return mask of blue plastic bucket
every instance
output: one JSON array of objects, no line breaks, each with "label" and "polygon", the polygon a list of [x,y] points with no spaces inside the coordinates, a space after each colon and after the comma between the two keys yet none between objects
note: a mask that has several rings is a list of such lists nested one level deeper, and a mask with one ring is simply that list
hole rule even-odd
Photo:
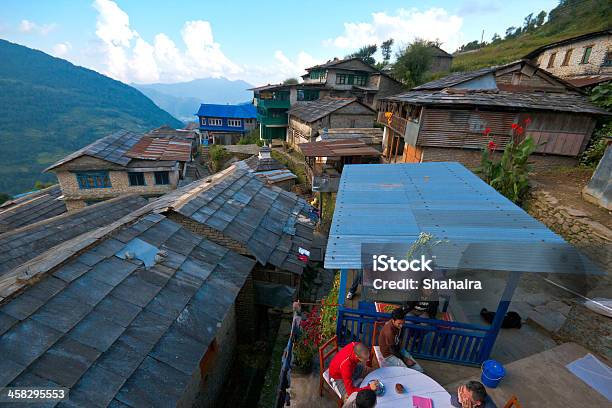
[{"label": "blue plastic bucket", "polygon": [[505,369],[501,363],[495,360],[487,360],[483,362],[481,367],[482,371],[481,378],[481,382],[487,387],[492,388],[496,388],[504,377],[505,375]]}]

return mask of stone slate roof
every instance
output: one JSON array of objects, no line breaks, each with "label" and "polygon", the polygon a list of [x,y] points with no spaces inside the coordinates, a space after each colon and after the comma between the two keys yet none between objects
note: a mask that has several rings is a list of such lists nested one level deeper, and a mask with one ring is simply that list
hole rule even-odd
[{"label": "stone slate roof", "polygon": [[493,72],[500,67],[488,67],[477,70],[465,72],[458,72],[452,73],[442,78],[432,81],[426,83],[413,88],[411,90],[438,90],[453,86]]},{"label": "stone slate roof", "polygon": [[138,134],[125,130],[121,130],[102,138],[70,154],[47,168],[43,171],[49,171],[70,161],[83,156],[89,156],[114,163],[125,167],[131,159],[124,154],[128,151],[142,138],[143,134]]},{"label": "stone slate roof", "polygon": [[[70,387],[70,400],[56,405],[60,407],[82,407],[109,406],[148,407],[175,406],[199,365],[201,360],[254,265],[254,261],[205,240],[159,214],[148,214],[129,226],[121,228],[62,265],[51,269],[40,281],[0,306],[0,387]],[[153,246],[159,251],[154,265],[147,269],[138,259],[139,253],[131,260],[122,259],[128,243]]]},{"label": "stone slate roof", "polygon": [[8,232],[0,235],[0,279],[11,270],[40,255],[57,245],[97,228],[110,224],[131,212],[146,205],[147,201],[139,196],[124,196],[99,203],[80,210],[67,213]]},{"label": "stone slate roof", "polygon": [[61,214],[67,212],[65,202],[58,198],[62,195],[60,185],[54,185],[44,189],[24,196],[6,203],[0,207],[0,234],[18,228],[38,222]]},{"label": "stone slate roof", "polygon": [[601,115],[611,115],[607,111],[592,104],[585,96],[567,93],[519,92],[497,91],[445,91],[411,91],[386,98],[391,101],[399,101],[421,105],[464,106],[481,106],[491,108],[506,108],[518,110],[527,109],[594,114]]},{"label": "stone slate roof", "polygon": [[[281,163],[277,160],[273,158],[261,158],[257,155],[254,155],[243,161],[249,168],[255,172],[258,172],[274,170],[282,170],[287,169],[286,166]],[[261,150],[265,149],[264,146]],[[272,149],[266,148],[270,150]]]},{"label": "stone slate roof", "polygon": [[299,247],[310,251],[315,223],[313,219],[314,209],[304,200],[295,194],[267,184],[253,173],[234,165],[210,178],[197,181],[162,197],[154,205],[166,208],[207,226],[244,245],[262,265],[270,264],[293,273],[301,274],[305,264],[298,259]]},{"label": "stone slate roof", "polygon": [[292,108],[288,110],[288,114],[296,117],[308,123],[313,122],[330,114],[337,110],[357,101],[357,98],[343,98],[325,97],[314,101],[302,102],[296,103]]}]

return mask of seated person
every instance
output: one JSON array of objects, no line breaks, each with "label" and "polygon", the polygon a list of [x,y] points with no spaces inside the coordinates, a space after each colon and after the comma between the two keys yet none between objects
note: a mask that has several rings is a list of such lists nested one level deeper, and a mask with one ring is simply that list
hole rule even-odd
[{"label": "seated person", "polygon": [[411,301],[407,302],[406,309],[407,315],[417,316],[423,318],[430,318],[435,319],[439,305],[439,303],[437,295],[433,289],[424,289],[421,282],[420,296],[418,300]]},{"label": "seated person", "polygon": [[402,308],[396,308],[391,314],[391,319],[387,321],[379,334],[378,340],[378,344],[385,363],[380,365],[391,366],[399,366],[408,367],[423,372],[421,367],[406,350],[400,347],[400,338],[401,330],[404,324],[405,312]]},{"label": "seated person", "polygon": [[376,405],[376,393],[370,389],[364,390],[352,394],[347,400],[341,408],[374,408]]},{"label": "seated person", "polygon": [[469,381],[468,383],[459,387],[457,393],[451,395],[451,406],[459,408],[497,408],[495,404],[487,393],[483,384],[477,381]]},{"label": "seated person", "polygon": [[332,359],[329,366],[329,374],[330,378],[343,396],[343,399],[346,399],[356,392],[369,389],[375,391],[379,381],[372,381],[368,386],[359,388],[353,385],[353,381],[363,378],[373,369],[366,366],[369,359],[369,349],[361,343],[357,342],[352,342],[343,347]]}]

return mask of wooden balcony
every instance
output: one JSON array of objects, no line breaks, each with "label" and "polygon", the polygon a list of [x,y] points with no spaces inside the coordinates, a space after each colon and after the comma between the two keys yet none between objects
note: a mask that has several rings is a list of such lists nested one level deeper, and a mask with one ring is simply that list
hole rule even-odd
[{"label": "wooden balcony", "polygon": [[380,111],[379,110],[377,118],[377,122],[385,126],[389,127],[397,133],[403,137],[405,134],[408,121],[398,116],[394,113],[389,121],[385,115],[386,112]]}]

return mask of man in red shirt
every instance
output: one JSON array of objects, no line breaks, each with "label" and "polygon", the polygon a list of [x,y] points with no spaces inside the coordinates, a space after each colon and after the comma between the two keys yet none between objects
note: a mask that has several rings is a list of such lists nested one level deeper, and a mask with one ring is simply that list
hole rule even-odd
[{"label": "man in red shirt", "polygon": [[360,378],[364,378],[372,369],[366,365],[369,359],[369,349],[361,343],[357,342],[352,342],[347,345],[338,352],[333,358],[330,363],[329,370],[330,377],[338,389],[345,399],[349,397],[352,393],[369,389],[376,391],[378,385],[378,381],[372,381],[368,386],[359,388],[353,385],[353,380]]}]

